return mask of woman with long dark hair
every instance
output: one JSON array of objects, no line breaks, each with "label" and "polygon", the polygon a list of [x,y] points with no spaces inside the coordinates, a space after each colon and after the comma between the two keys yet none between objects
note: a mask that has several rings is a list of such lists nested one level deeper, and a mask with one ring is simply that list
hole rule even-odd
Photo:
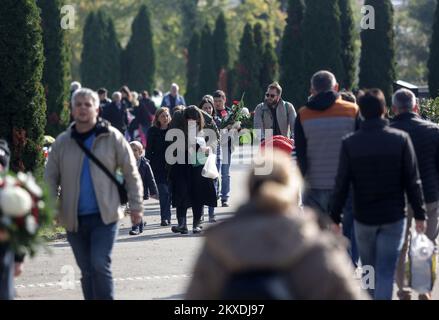
[{"label": "woman with long dark hair", "polygon": [[147,144],[145,157],[150,160],[151,167],[153,171],[159,192],[161,222],[161,226],[169,226],[171,223],[171,197],[167,178],[166,159],[165,157],[167,145],[165,138],[171,121],[171,116],[168,108],[164,107],[158,109],[155,115],[153,126],[148,130],[147,139]]},{"label": "woman with long dark hair", "polygon": [[191,207],[193,212],[193,233],[199,233],[202,231],[201,224],[201,219],[205,205],[216,207],[216,194],[214,184],[214,180],[203,177],[201,173],[203,168],[205,158],[209,151],[209,147],[206,147],[204,136],[202,131],[204,127],[204,117],[200,109],[195,106],[191,106],[182,111],[177,111],[174,115],[176,126],[171,127],[182,130],[186,139],[182,139],[183,136],[176,142],[180,150],[184,150],[184,163],[178,162],[170,167],[170,180],[172,196],[172,204],[177,210],[177,214],[178,226],[172,226],[172,232],[184,234],[188,234],[187,221],[187,209]]}]

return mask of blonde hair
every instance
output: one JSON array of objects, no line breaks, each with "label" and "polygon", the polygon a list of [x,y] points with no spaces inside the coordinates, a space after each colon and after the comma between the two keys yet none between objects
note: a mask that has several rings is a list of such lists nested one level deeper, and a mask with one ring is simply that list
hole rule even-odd
[{"label": "blonde hair", "polygon": [[144,149],[142,144],[138,141],[132,141],[131,143],[130,141],[130,146],[132,147],[134,146],[140,149],[140,151],[144,152],[143,151]]},{"label": "blonde hair", "polygon": [[[261,211],[274,214],[280,214],[288,212],[295,206],[298,206],[299,197],[299,193],[303,184],[303,180],[296,165],[292,164],[292,158],[283,152],[273,149],[267,149],[256,161],[250,172],[248,182],[248,189],[250,197],[250,201]],[[268,174],[261,174],[261,168],[272,168]]]}]

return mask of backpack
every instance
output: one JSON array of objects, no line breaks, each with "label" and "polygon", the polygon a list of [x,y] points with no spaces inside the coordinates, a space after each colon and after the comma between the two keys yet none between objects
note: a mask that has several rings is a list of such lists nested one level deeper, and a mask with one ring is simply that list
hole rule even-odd
[{"label": "backpack", "polygon": [[286,272],[277,270],[250,270],[232,274],[227,280],[222,292],[221,300],[294,300],[294,295],[289,285]]}]

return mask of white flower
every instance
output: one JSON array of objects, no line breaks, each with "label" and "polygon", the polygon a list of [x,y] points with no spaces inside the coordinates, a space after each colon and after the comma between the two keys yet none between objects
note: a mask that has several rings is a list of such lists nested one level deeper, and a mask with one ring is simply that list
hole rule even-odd
[{"label": "white flower", "polygon": [[242,107],[242,114],[247,117],[250,117],[250,113],[248,108],[244,107],[243,109]]},{"label": "white flower", "polygon": [[5,216],[16,217],[22,217],[26,215],[31,210],[32,206],[32,199],[29,193],[25,190],[19,187],[15,186],[6,186],[2,191],[0,195],[0,207],[2,211]]},{"label": "white flower", "polygon": [[29,214],[26,218],[25,222],[26,230],[31,234],[35,234],[37,230],[38,225],[34,216],[30,215]]},{"label": "white flower", "polygon": [[17,175],[18,180],[28,189],[30,193],[39,198],[41,198],[43,194],[42,189],[39,187],[35,181],[34,177],[29,173],[27,174],[20,172]]}]

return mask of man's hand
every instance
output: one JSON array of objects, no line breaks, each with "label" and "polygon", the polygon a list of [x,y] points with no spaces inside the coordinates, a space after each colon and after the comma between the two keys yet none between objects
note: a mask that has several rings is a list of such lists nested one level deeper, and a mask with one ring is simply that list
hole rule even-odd
[{"label": "man's hand", "polygon": [[334,223],[333,225],[332,223],[332,228],[331,228],[334,234],[338,235],[342,235],[342,229],[341,224],[338,224]]},{"label": "man's hand", "polygon": [[143,216],[143,212],[141,211],[131,211],[130,213],[131,221],[133,225],[137,225],[141,223]]},{"label": "man's hand", "polygon": [[19,277],[23,272],[24,268],[24,264],[21,262],[15,262],[15,266],[14,275],[15,277]]},{"label": "man's hand", "polygon": [[416,232],[421,233],[425,233],[426,227],[426,221],[424,220],[415,220],[415,226]]}]

